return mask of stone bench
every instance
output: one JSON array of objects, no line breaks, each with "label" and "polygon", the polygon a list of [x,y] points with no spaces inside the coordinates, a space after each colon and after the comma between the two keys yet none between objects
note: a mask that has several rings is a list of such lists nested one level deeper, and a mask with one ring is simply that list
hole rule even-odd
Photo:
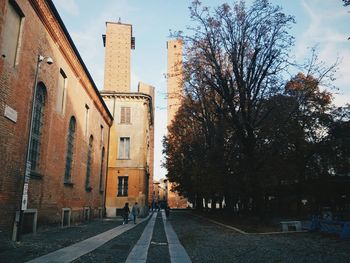
[{"label": "stone bench", "polygon": [[302,230],[301,221],[283,221],[281,222],[280,222],[282,227],[282,231],[284,232],[293,231],[300,231]]}]

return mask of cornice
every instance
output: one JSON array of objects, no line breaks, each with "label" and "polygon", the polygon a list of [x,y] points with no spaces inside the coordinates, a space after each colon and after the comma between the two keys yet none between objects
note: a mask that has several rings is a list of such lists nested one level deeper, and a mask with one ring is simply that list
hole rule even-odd
[{"label": "cornice", "polygon": [[60,17],[51,0],[29,0],[34,10],[52,38],[69,65],[87,93],[92,99],[95,106],[99,110],[107,124],[112,125],[113,118],[107,107],[103,101],[95,84],[72,40]]},{"label": "cornice", "polygon": [[100,94],[103,98],[107,97],[108,98],[115,98],[113,97],[120,98],[137,99],[144,99],[151,102],[152,98],[149,94],[134,92],[136,93],[130,92],[131,93],[124,92],[126,93],[121,92],[105,91],[101,91]]},{"label": "cornice", "polygon": [[145,93],[137,92],[126,92],[106,91],[101,91],[100,94],[103,98],[112,99],[116,99],[116,98],[121,99],[140,100],[144,100],[148,105],[149,111],[150,117],[149,115],[150,121],[152,125],[154,120],[153,103],[154,103],[151,95]]}]

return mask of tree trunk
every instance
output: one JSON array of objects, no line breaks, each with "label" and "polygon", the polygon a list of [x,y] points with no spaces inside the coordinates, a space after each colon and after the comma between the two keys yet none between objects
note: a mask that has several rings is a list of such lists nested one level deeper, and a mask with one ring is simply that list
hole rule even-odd
[{"label": "tree trunk", "polygon": [[203,198],[200,194],[196,194],[195,199],[195,209],[198,210],[202,211],[203,209]]}]

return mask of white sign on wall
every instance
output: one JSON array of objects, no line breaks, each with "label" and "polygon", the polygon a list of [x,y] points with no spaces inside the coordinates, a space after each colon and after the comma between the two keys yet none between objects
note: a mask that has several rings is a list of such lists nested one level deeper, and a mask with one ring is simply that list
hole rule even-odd
[{"label": "white sign on wall", "polygon": [[28,195],[23,195],[22,198],[22,204],[21,208],[22,210],[26,210],[27,209],[28,199]]},{"label": "white sign on wall", "polygon": [[17,111],[14,110],[14,109],[7,105],[5,105],[5,107],[4,116],[6,117],[15,123],[17,122]]}]

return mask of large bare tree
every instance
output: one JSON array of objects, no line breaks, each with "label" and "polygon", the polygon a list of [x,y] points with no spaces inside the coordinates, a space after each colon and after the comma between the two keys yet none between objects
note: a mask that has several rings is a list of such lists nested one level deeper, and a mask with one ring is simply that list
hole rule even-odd
[{"label": "large bare tree", "polygon": [[282,73],[288,65],[290,49],[293,44],[293,38],[287,31],[294,22],[293,17],[284,14],[280,7],[271,5],[267,0],[256,0],[248,9],[243,1],[237,2],[233,5],[224,4],[212,10],[202,6],[199,1],[194,1],[190,7],[192,19],[196,24],[184,38],[187,46],[185,69],[187,89],[210,89],[220,96],[227,106],[228,111],[227,115],[240,145],[240,174],[250,186],[250,195],[254,194],[256,204],[261,193],[256,164],[257,159],[255,155],[256,139],[256,133],[268,114],[262,111],[263,101],[283,90],[283,81]]}]

